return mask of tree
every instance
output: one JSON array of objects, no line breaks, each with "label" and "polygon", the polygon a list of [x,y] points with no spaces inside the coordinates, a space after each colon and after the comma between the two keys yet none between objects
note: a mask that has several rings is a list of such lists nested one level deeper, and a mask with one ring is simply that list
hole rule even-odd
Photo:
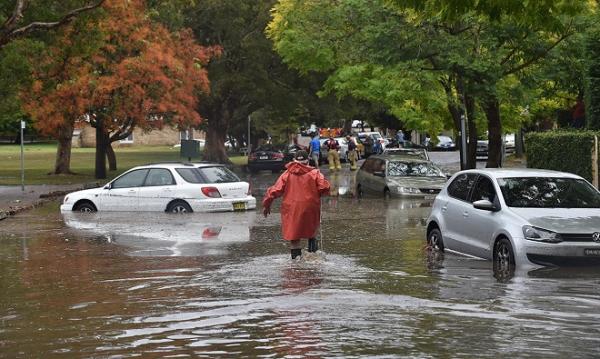
[{"label": "tree", "polygon": [[[96,129],[96,178],[106,178],[106,155],[115,163],[111,168],[116,169],[116,159],[110,143],[128,137],[136,127],[147,131],[161,127],[167,124],[184,128],[198,125],[202,119],[196,111],[199,92],[208,91],[208,79],[204,66],[212,56],[218,54],[219,48],[205,48],[196,44],[190,31],[184,30],[172,34],[162,25],[150,21],[144,16],[146,8],[141,0],[133,0],[128,2],[108,1],[103,5],[106,15],[100,18],[96,24],[100,37],[97,48],[84,56],[77,54],[66,62],[79,64],[76,68],[64,68],[64,77],[54,84],[36,86],[38,96],[33,98],[32,105],[40,127],[50,131],[68,131],[75,120],[88,120]],[[58,65],[65,62],[60,56],[51,56],[53,51],[59,52],[70,47],[59,44],[49,52],[48,61]],[[70,30],[65,35],[65,44],[73,41]],[[76,102],[71,109],[65,102],[69,101]],[[44,109],[49,106],[57,110],[52,112]]]},{"label": "tree", "polygon": [[[34,5],[31,14],[23,14],[32,3],[36,3],[38,1],[16,0],[11,12],[7,12],[8,8],[6,3],[4,6],[3,13],[0,18],[2,24],[0,27],[0,49],[12,41],[17,38],[23,37],[35,31],[44,30],[55,29],[68,23],[80,14],[98,8],[106,0],[99,0],[95,2],[91,2],[84,6],[73,9],[59,15],[51,13],[51,17],[58,17],[59,20],[49,21],[34,19],[35,13],[38,8]],[[48,6],[47,2],[43,2],[47,8],[62,8],[65,2],[53,1],[55,6]],[[42,5],[34,4],[40,6]]]},{"label": "tree", "polygon": [[[277,50],[287,63],[306,72],[315,71],[332,73],[327,82],[327,89],[385,103],[393,112],[416,128],[439,128],[449,113],[456,128],[460,116],[466,114],[469,120],[470,166],[474,166],[474,147],[477,137],[477,123],[482,116],[486,119],[490,144],[489,167],[497,167],[500,163],[502,124],[501,119],[502,101],[510,96],[524,71],[535,66],[563,41],[577,31],[578,15],[586,9],[584,5],[567,2],[529,2],[526,7],[538,9],[536,13],[528,16],[518,11],[515,4],[508,6],[484,5],[479,2],[458,2],[451,0],[417,2],[397,0],[392,2],[396,7],[387,6],[388,2],[335,1],[305,2],[293,0],[282,0],[276,7],[269,31]],[[446,116],[441,113],[442,106],[447,109]]]}]

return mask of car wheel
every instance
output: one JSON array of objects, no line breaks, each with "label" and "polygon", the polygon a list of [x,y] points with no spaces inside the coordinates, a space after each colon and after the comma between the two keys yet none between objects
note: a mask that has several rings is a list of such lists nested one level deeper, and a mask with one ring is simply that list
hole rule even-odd
[{"label": "car wheel", "polygon": [[356,188],[356,193],[357,197],[362,198],[364,194],[363,189],[362,191],[362,187],[359,183]]},{"label": "car wheel", "polygon": [[88,201],[84,201],[79,203],[74,206],[73,210],[79,212],[86,212],[88,213],[92,212],[96,212],[97,210],[93,203],[92,203]]},{"label": "car wheel", "polygon": [[387,200],[391,198],[391,193],[389,189],[387,188],[385,188],[384,191],[384,199]]},{"label": "car wheel", "polygon": [[169,204],[166,211],[170,213],[191,213],[192,211],[191,206],[190,208],[189,204],[184,201],[174,201]]},{"label": "car wheel", "polygon": [[444,247],[443,238],[441,232],[438,228],[434,228],[428,233],[427,238],[427,243],[429,248],[442,252],[444,252]]},{"label": "car wheel", "polygon": [[515,267],[515,259],[514,252],[512,246],[510,242],[507,238],[501,238],[495,243],[494,248],[493,254],[494,272],[498,271],[504,273],[509,273],[514,271]]}]

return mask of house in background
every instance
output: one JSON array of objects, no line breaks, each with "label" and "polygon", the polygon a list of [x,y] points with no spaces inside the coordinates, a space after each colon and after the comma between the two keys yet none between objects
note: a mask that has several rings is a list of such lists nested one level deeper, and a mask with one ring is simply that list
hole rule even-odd
[{"label": "house in background", "polygon": [[[166,146],[173,146],[180,143],[181,139],[204,139],[205,135],[204,131],[192,130],[181,131],[165,126],[163,129],[146,132],[136,128],[128,138],[113,143],[112,147],[125,146],[145,145]],[[72,147],[95,147],[95,128],[91,127],[88,123],[82,123],[75,128],[72,139]]]}]

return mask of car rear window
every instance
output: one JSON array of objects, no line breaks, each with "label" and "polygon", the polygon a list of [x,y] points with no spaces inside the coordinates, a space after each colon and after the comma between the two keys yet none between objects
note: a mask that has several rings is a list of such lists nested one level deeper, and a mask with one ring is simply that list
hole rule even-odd
[{"label": "car rear window", "polygon": [[175,168],[176,171],[186,182],[191,183],[206,183],[205,179],[198,170],[197,168]]},{"label": "car rear window", "polygon": [[510,207],[537,208],[600,208],[600,193],[586,181],[580,179],[570,178],[542,177],[523,177],[519,178],[499,178],[498,182],[506,204]]},{"label": "car rear window", "polygon": [[203,176],[207,181],[207,183],[222,183],[241,182],[238,176],[226,167],[220,166],[216,166],[214,167],[203,167],[198,169]]},{"label": "car rear window", "polygon": [[390,161],[388,164],[388,176],[406,176],[429,177],[444,177],[444,174],[441,169],[440,169],[431,163],[421,162]]}]

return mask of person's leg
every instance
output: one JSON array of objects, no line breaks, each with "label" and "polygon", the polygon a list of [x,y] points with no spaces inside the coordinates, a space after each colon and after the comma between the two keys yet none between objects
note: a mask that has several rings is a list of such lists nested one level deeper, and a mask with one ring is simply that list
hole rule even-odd
[{"label": "person's leg", "polygon": [[336,170],[340,170],[341,168],[341,164],[339,152],[335,151],[334,152],[334,156],[335,166]]},{"label": "person's leg", "polygon": [[300,240],[292,240],[291,242],[290,240],[291,258],[294,259],[299,256],[301,256],[301,245]]},{"label": "person's leg", "polygon": [[318,244],[316,238],[309,238],[308,243],[308,252],[314,253],[315,252],[318,250]]},{"label": "person's leg", "polygon": [[331,150],[329,150],[328,153],[328,165],[330,170],[334,170],[335,169],[335,165],[334,156],[335,151]]}]

